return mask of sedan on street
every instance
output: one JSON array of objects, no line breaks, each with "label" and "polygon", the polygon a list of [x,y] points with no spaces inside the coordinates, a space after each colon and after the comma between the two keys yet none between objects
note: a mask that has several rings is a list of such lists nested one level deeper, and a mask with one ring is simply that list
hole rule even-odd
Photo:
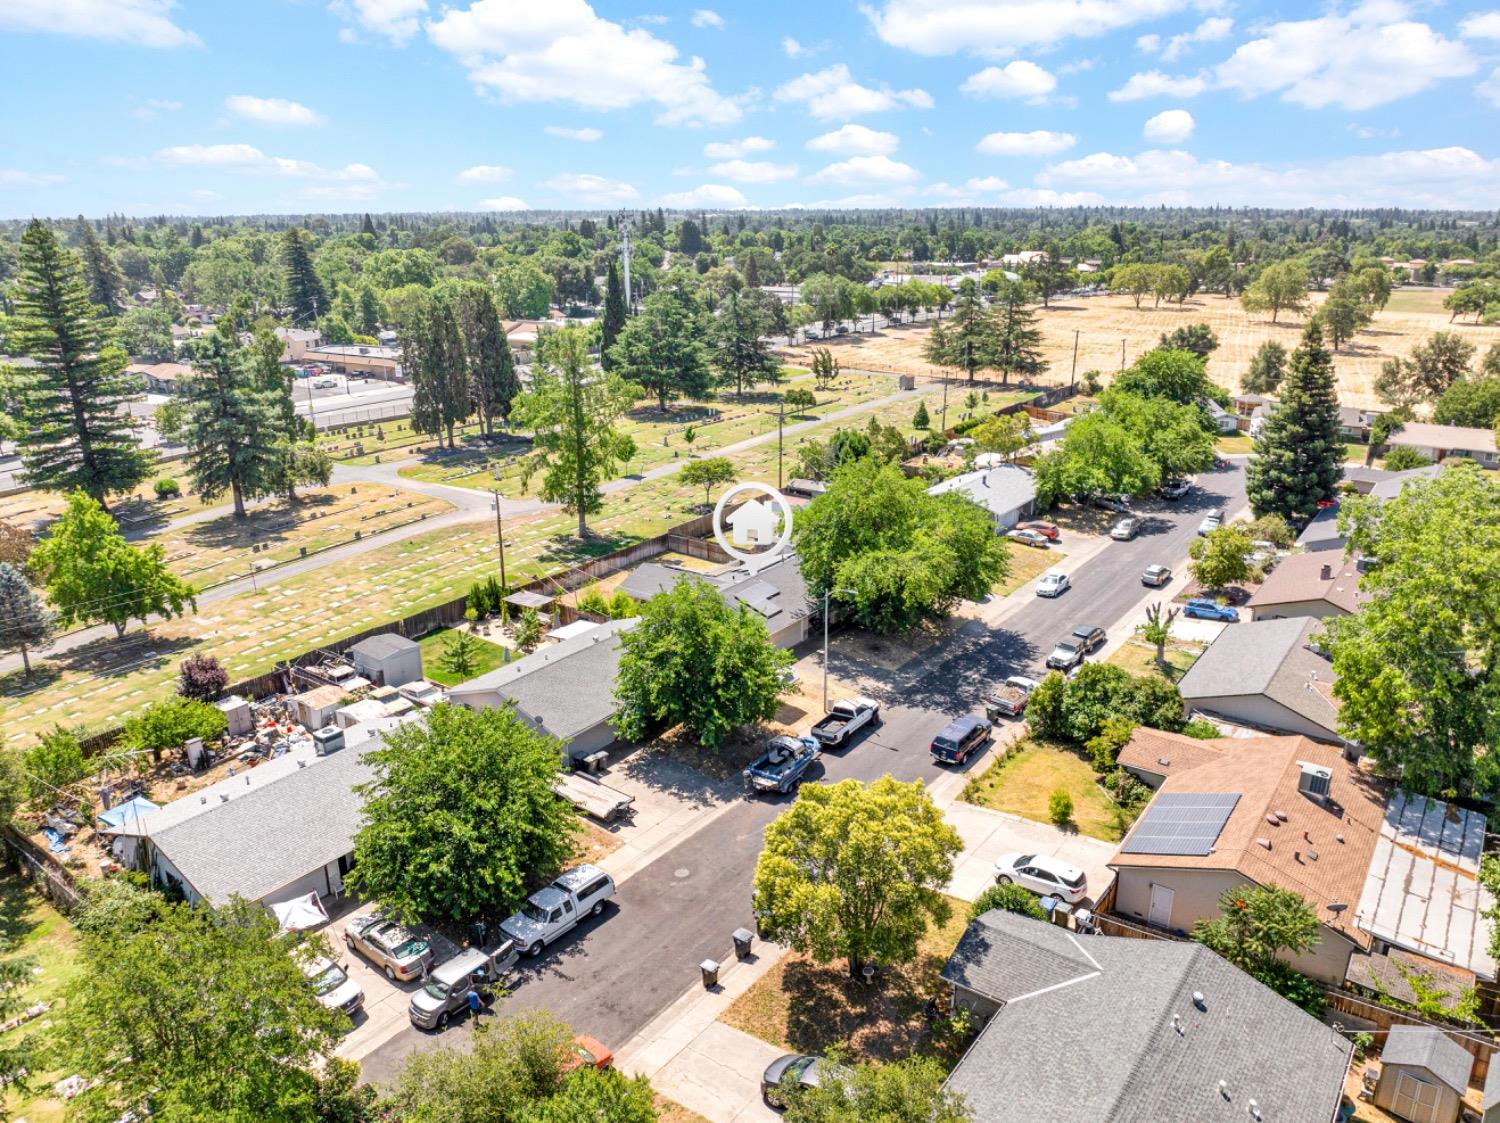
[{"label": "sedan on street", "polygon": [[1070,904],[1076,904],[1087,895],[1087,883],[1084,871],[1060,859],[1046,855],[1011,852],[1001,856],[995,863],[996,881],[1000,884],[1017,884],[1038,894],[1057,897]]},{"label": "sedan on street", "polygon": [[1195,598],[1188,601],[1183,610],[1184,617],[1226,622],[1238,622],[1239,618],[1237,609],[1231,606],[1225,606],[1207,598]]},{"label": "sedan on street", "polygon": [[1151,587],[1159,588],[1168,584],[1172,579],[1172,572],[1168,567],[1158,564],[1154,564],[1147,567],[1143,573],[1141,579],[1142,584]]},{"label": "sedan on street", "polygon": [[1183,497],[1191,490],[1192,485],[1187,480],[1175,480],[1164,484],[1159,488],[1158,493],[1164,499],[1174,501]]},{"label": "sedan on street", "polygon": [[392,981],[407,981],[421,976],[432,963],[434,957],[429,943],[394,921],[378,915],[355,917],[346,927],[344,937],[346,945],[368,959]]},{"label": "sedan on street", "polygon": [[1110,534],[1111,539],[1118,541],[1128,541],[1133,539],[1139,531],[1143,521],[1136,517],[1126,517],[1117,521],[1111,529]]},{"label": "sedan on street", "polygon": [[1049,548],[1049,541],[1047,537],[1036,531],[1028,529],[1013,529],[1006,534],[1007,538],[1035,548],[1045,549]]},{"label": "sedan on street", "polygon": [[1036,595],[1044,597],[1055,598],[1072,587],[1069,577],[1062,573],[1051,572],[1043,575],[1039,580],[1036,587]]}]

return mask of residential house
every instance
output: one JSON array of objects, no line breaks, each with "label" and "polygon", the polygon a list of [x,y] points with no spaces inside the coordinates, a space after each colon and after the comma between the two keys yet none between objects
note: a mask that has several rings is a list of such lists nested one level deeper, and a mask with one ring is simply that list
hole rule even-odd
[{"label": "residential house", "polygon": [[1381,1069],[1372,1099],[1374,1105],[1412,1123],[1457,1123],[1474,1063],[1473,1055],[1439,1029],[1430,1026],[1394,1025],[1389,1029],[1380,1055]]},{"label": "residential house", "polygon": [[1150,788],[1157,789],[1167,778],[1217,758],[1222,752],[1219,742],[1139,726],[1133,731],[1130,739],[1118,754],[1117,763]]},{"label": "residential house", "polygon": [[279,327],[274,329],[274,334],[283,341],[282,362],[299,363],[305,361],[308,349],[319,347],[322,339],[320,331],[314,329],[291,327]]},{"label": "residential house", "polygon": [[1295,544],[1297,548],[1305,553],[1317,553],[1336,550],[1343,551],[1348,540],[1339,533],[1337,524],[1338,514],[1338,506],[1331,506],[1320,510],[1308,523],[1299,536]]},{"label": "residential house", "polygon": [[1288,962],[1311,977],[1334,985],[1344,981],[1352,954],[1370,949],[1373,938],[1354,923],[1353,906],[1360,898],[1385,810],[1385,790],[1371,775],[1337,749],[1301,736],[1220,739],[1218,756],[1168,776],[1108,864],[1116,873],[1114,913],[1167,931],[1188,933],[1198,921],[1220,916],[1220,896],[1228,889],[1269,884],[1299,893],[1313,909],[1321,924],[1319,945]]},{"label": "residential house", "polygon": [[998,532],[1004,532],[1034,512],[1036,493],[1034,477],[1028,469],[1015,464],[1005,464],[963,474],[941,481],[928,489],[929,494],[936,495],[958,492],[987,510]]},{"label": "residential house", "polygon": [[705,581],[715,586],[729,604],[745,604],[763,617],[773,644],[781,648],[792,648],[806,639],[815,607],[808,595],[797,555],[791,552],[751,574],[743,565],[715,575],[692,572],[652,562],[645,563],[631,572],[621,586],[621,591],[642,602],[672,588],[684,577]]},{"label": "residential house", "polygon": [[1381,416],[1381,412],[1372,410],[1340,405],[1338,409],[1340,430],[1342,435],[1349,439],[1361,442],[1368,442],[1376,419]]},{"label": "residential house", "polygon": [[1331,690],[1336,679],[1329,657],[1314,648],[1312,640],[1322,629],[1321,621],[1303,616],[1236,624],[1224,629],[1177,683],[1188,712],[1278,734],[1298,734],[1336,745],[1345,744],[1337,729],[1338,707]]},{"label": "residential house", "polygon": [[1470,459],[1489,469],[1500,467],[1500,454],[1497,450],[1494,431],[1488,428],[1442,425],[1420,422],[1407,422],[1388,435],[1386,442],[1388,448],[1404,447],[1412,449],[1436,463],[1441,463],[1450,458]]},{"label": "residential house", "polygon": [[171,362],[158,362],[156,363],[132,363],[126,369],[127,375],[141,380],[148,392],[160,394],[174,395],[185,391],[187,381],[195,375],[190,364]]},{"label": "residential house", "polygon": [[491,709],[513,704],[518,714],[534,727],[561,740],[568,756],[579,760],[616,742],[614,687],[622,653],[618,636],[636,624],[635,619],[610,621],[579,636],[546,647],[450,689],[449,701],[473,709]]},{"label": "residential house", "polygon": [[1239,429],[1239,418],[1237,414],[1223,407],[1211,399],[1203,398],[1199,403],[1212,419],[1219,433],[1224,434],[1236,433]]},{"label": "residential house", "polygon": [[987,1022],[947,1080],[947,1087],[965,1098],[974,1119],[989,1123],[1019,1123],[1063,1119],[1108,1123],[1233,1123],[1262,1120],[1278,1123],[1334,1123],[1352,1053],[1351,1042],[1198,943],[1086,935],[998,909],[972,921],[941,975],[954,986],[954,1005],[974,1011]]},{"label": "residential house", "polygon": [[1027,250],[1014,253],[1003,254],[1000,260],[1001,265],[1013,268],[1022,268],[1034,265],[1045,264],[1048,256],[1045,250]]},{"label": "residential house", "polygon": [[1276,398],[1267,395],[1247,392],[1231,396],[1231,404],[1236,414],[1242,418],[1249,419],[1259,407],[1276,405]]},{"label": "residential house", "polygon": [[1299,618],[1322,619],[1353,614],[1368,597],[1358,588],[1362,571],[1359,559],[1339,559],[1322,552],[1293,555],[1282,560],[1251,597],[1248,604],[1253,621]]},{"label": "residential house", "polygon": [[330,344],[306,348],[302,357],[307,363],[325,366],[337,372],[355,375],[373,376],[388,379],[397,379],[401,378],[400,352],[397,348],[359,344],[337,345]]}]

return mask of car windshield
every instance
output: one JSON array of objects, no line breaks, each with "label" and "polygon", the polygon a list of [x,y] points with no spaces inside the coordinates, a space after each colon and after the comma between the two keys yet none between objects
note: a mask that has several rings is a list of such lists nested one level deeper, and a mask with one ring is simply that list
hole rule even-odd
[{"label": "car windshield", "polygon": [[430,980],[425,985],[423,989],[428,996],[440,1001],[445,1001],[451,992],[449,987],[445,984],[435,980]]},{"label": "car windshield", "polygon": [[1072,641],[1063,641],[1058,644],[1056,650],[1065,653],[1071,653],[1077,650],[1077,644]]},{"label": "car windshield", "polygon": [[806,1056],[799,1059],[788,1066],[787,1072],[796,1077],[801,1077],[803,1073],[815,1063],[816,1057]]},{"label": "car windshield", "polygon": [[1035,855],[1020,855],[1015,862],[1015,866],[1020,867],[1028,865],[1033,861]]},{"label": "car windshield", "polygon": [[546,922],[549,915],[548,911],[529,901],[521,909],[522,915],[528,919],[538,922]]},{"label": "car windshield", "polygon": [[346,981],[347,977],[341,968],[335,964],[331,964],[312,979],[312,984],[315,994],[321,996],[329,993],[336,989]]}]

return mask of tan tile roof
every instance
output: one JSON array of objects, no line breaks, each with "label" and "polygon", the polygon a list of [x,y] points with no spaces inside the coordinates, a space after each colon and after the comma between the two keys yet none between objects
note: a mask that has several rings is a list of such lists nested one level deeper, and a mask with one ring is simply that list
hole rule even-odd
[{"label": "tan tile roof", "polygon": [[1303,601],[1323,600],[1346,613],[1353,613],[1368,597],[1359,591],[1359,573],[1356,559],[1340,562],[1320,552],[1293,555],[1282,560],[1247,603],[1253,608]]},{"label": "tan tile roof", "polygon": [[1217,740],[1205,740],[1138,726],[1118,756],[1118,765],[1169,777],[1216,759],[1222,751]]},{"label": "tan tile roof", "polygon": [[[1340,750],[1299,736],[1216,740],[1222,751],[1211,760],[1168,777],[1160,793],[1240,793],[1240,797],[1209,855],[1170,855],[1127,853],[1121,848],[1108,863],[1114,868],[1189,868],[1233,871],[1258,884],[1272,884],[1298,892],[1313,906],[1321,921],[1361,947],[1369,947],[1371,937],[1354,926],[1354,914],[1374,850],[1389,790],[1367,770],[1345,759]],[[1298,792],[1301,760],[1331,769],[1330,802],[1326,807]],[[1328,904],[1347,905],[1341,912],[1329,911]]]}]

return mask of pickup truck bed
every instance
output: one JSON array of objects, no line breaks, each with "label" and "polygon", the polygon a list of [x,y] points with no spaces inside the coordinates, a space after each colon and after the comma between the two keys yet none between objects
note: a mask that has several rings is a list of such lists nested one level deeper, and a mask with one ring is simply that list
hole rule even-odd
[{"label": "pickup truck bed", "polygon": [[811,727],[808,734],[822,745],[833,747],[842,745],[848,736],[863,728],[872,727],[879,722],[879,704],[867,698],[859,698],[852,701],[836,703],[832,710]]},{"label": "pickup truck bed", "polygon": [[572,773],[562,773],[553,781],[553,790],[559,797],[595,819],[608,823],[631,813],[634,798],[580,774]]},{"label": "pickup truck bed", "polygon": [[797,784],[819,755],[816,743],[806,739],[793,743],[793,739],[782,737],[774,740],[767,752],[745,769],[744,776],[748,788],[753,791],[787,793]]}]

